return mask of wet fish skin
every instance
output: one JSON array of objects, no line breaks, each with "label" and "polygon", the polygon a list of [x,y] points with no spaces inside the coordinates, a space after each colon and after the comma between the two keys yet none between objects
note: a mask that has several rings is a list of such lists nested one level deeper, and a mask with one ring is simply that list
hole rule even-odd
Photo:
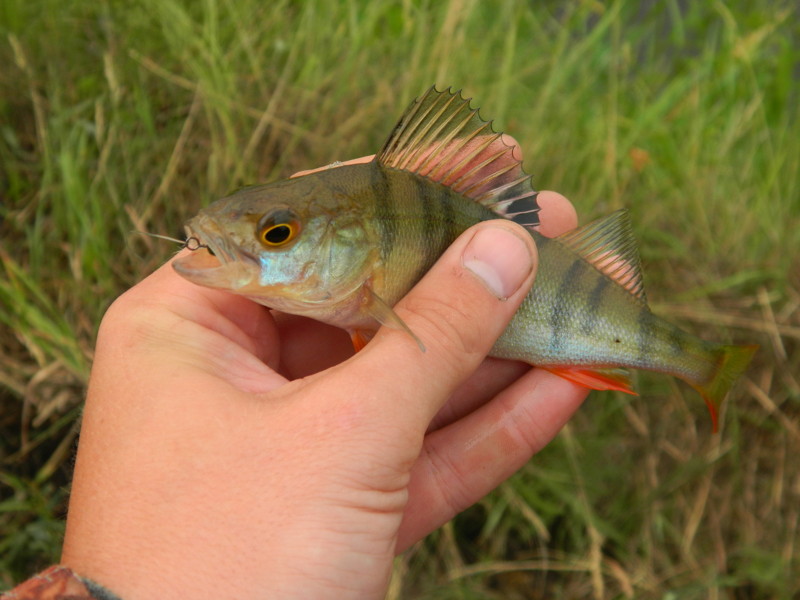
[{"label": "wet fish skin", "polygon": [[[527,361],[593,389],[613,389],[633,393],[627,368],[654,370],[681,378],[697,389],[709,405],[716,430],[716,407],[748,363],[756,347],[709,344],[651,313],[644,294],[638,255],[626,211],[621,211],[553,240],[537,232],[535,193],[512,152],[467,105],[449,92],[430,92],[408,110],[373,162],[338,167],[279,182],[245,188],[210,206],[187,224],[187,233],[201,240],[217,255],[215,261],[195,254],[175,262],[177,271],[196,283],[227,289],[279,310],[307,316],[349,330],[359,346],[382,324],[402,328],[416,337],[390,308],[410,290],[458,235],[477,222],[504,217],[522,221],[536,242],[540,262],[533,288],[490,354],[494,356]],[[273,248],[258,236],[275,218],[297,235]]]}]

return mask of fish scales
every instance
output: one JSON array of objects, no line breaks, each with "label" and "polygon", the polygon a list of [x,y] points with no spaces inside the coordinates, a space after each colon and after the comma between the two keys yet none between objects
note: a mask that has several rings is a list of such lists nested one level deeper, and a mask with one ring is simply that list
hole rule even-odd
[{"label": "fish scales", "polygon": [[[463,201],[463,197],[442,186],[412,173],[383,167],[377,163],[372,162],[362,165],[351,165],[327,172],[325,176],[359,181],[364,180],[384,182],[380,193],[373,193],[373,186],[365,186],[359,190],[360,206],[366,218],[373,218],[378,225],[380,240],[382,267],[375,275],[372,285],[376,293],[389,304],[394,304],[426,273],[441,254],[466,228],[480,220],[501,218],[478,204]],[[392,220],[391,227],[383,222],[388,218]],[[370,215],[369,206],[375,207]]]},{"label": "fish scales", "polygon": [[512,149],[458,93],[431,89],[410,106],[372,162],[326,169],[293,179],[246,188],[209,206],[187,224],[187,235],[195,240],[196,251],[173,262],[178,273],[199,284],[229,290],[276,309],[314,318],[349,330],[358,349],[381,324],[408,332],[424,350],[424,345],[392,309],[462,231],[481,221],[508,217],[524,226],[536,242],[539,258],[534,286],[491,351],[492,356],[521,360],[547,369],[585,387],[633,392],[627,368],[654,370],[681,378],[694,387],[706,400],[716,429],[716,407],[748,364],[756,347],[714,344],[701,340],[650,312],[643,289],[638,253],[626,211],[619,211],[552,240],[539,234],[536,194]]},{"label": "fish scales", "polygon": [[[715,364],[707,359],[711,345],[683,331],[652,313],[647,306],[640,303],[624,289],[578,257],[569,257],[569,251],[556,242],[535,233],[540,265],[535,286],[494,348],[492,354],[522,360],[542,366],[568,363],[599,366],[620,366],[645,369],[691,377],[699,381],[708,380]],[[531,345],[529,339],[546,340],[541,344]]]}]

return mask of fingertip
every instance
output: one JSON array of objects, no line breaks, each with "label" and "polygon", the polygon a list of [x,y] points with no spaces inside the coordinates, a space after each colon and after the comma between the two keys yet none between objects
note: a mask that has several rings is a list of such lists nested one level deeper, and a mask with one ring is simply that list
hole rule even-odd
[{"label": "fingertip", "polygon": [[547,190],[539,192],[537,197],[537,201],[540,207],[539,217],[540,223],[538,230],[541,234],[547,237],[556,237],[577,227],[578,223],[577,213],[572,203],[564,196],[556,192]]},{"label": "fingertip", "polygon": [[518,141],[512,136],[508,134],[504,133],[500,135],[502,140],[508,147],[512,148],[512,156],[517,160],[522,161],[522,150],[520,145]]},{"label": "fingertip", "polygon": [[[499,299],[505,300],[516,294],[532,273],[536,270],[538,257],[532,237],[520,226],[510,221],[502,220],[494,220],[475,228],[473,235],[462,252],[462,265],[482,282],[489,291]],[[527,286],[523,291],[527,293]]]}]

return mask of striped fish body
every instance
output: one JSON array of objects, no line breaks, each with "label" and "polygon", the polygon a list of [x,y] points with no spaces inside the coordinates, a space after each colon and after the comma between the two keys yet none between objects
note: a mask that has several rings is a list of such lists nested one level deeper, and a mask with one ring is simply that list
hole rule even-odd
[{"label": "striped fish body", "polygon": [[231,290],[277,310],[308,316],[349,330],[358,349],[381,324],[406,330],[424,349],[424,340],[419,340],[392,309],[464,230],[481,221],[508,217],[525,226],[537,244],[539,264],[534,286],[490,354],[494,356],[525,361],[549,370],[592,389],[614,389],[633,393],[627,368],[647,369],[674,375],[690,383],[706,399],[716,426],[716,406],[749,362],[755,348],[709,344],[660,319],[649,310],[643,289],[639,259],[627,214],[624,210],[551,240],[538,233],[536,194],[513,151],[459,94],[431,90],[411,105],[373,162],[330,168],[294,179],[246,188],[209,206],[187,224],[187,235],[201,251],[175,261],[176,271],[197,284]]},{"label": "striped fish body", "polygon": [[[583,370],[605,372],[610,390],[631,391],[626,375],[614,367],[627,367],[661,372],[681,378],[696,387],[710,384],[720,365],[719,346],[705,342],[652,313],[642,295],[633,295],[628,287],[617,282],[557,239],[549,239],[533,232],[539,254],[539,270],[532,290],[491,353],[495,356],[522,360],[568,374],[562,367],[569,366],[577,375]],[[625,221],[626,213],[616,213],[604,221],[610,225],[616,220]],[[579,375],[573,379],[579,382],[583,376]]]},{"label": "striped fish body", "polygon": [[[496,213],[443,186],[412,173],[384,167],[375,161],[367,164],[333,169],[325,173],[333,177],[349,178],[367,182],[358,196],[357,207],[365,219],[364,225],[380,251],[379,260],[375,262],[370,277],[372,290],[392,307],[429,269],[450,244],[466,229],[481,221],[500,218]],[[358,328],[343,323],[338,325],[350,330]],[[344,169],[351,169],[353,173],[347,173]]]},{"label": "striped fish body", "polygon": [[[676,376],[696,386],[710,384],[720,364],[719,346],[705,342],[652,313],[645,300],[638,271],[638,256],[630,256],[632,239],[626,211],[619,211],[582,231],[596,234],[605,232],[614,242],[605,249],[618,252],[616,261],[628,261],[624,285],[602,271],[569,245],[530,230],[539,254],[539,267],[533,287],[507,329],[494,345],[491,356],[523,361],[553,370],[580,382],[592,383],[592,386],[629,391],[626,375],[619,367],[651,370]],[[392,304],[405,295],[460,233],[477,222],[499,218],[496,213],[444,187],[411,173],[387,169],[375,162],[351,167],[365,174],[329,173],[353,180],[365,177],[369,182],[358,201],[364,216],[371,219],[373,235],[381,249],[380,262],[371,276],[376,293]],[[346,329],[369,328],[369,315],[363,314],[352,322],[333,323]],[[601,373],[600,381],[590,382],[585,374],[592,371]],[[570,234],[566,238],[570,243],[578,236]]]}]

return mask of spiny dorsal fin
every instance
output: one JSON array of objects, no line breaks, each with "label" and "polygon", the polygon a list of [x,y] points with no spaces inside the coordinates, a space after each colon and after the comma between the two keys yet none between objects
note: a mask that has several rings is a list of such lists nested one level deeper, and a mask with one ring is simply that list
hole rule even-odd
[{"label": "spiny dorsal fin", "polygon": [[513,156],[513,147],[505,143],[501,134],[493,131],[491,123],[480,118],[478,109],[471,109],[469,99],[464,99],[460,91],[439,91],[432,87],[406,110],[376,159],[381,164],[397,169],[409,171],[444,185],[482,204],[500,215],[533,229],[539,224],[536,194],[531,185],[531,177],[524,172],[520,161]]},{"label": "spiny dorsal fin", "polygon": [[558,237],[558,241],[569,247],[602,272],[627,289],[634,296],[646,304],[646,299],[642,281],[641,264],[637,244],[633,236],[629,215],[627,209],[620,209],[609,215]]}]

